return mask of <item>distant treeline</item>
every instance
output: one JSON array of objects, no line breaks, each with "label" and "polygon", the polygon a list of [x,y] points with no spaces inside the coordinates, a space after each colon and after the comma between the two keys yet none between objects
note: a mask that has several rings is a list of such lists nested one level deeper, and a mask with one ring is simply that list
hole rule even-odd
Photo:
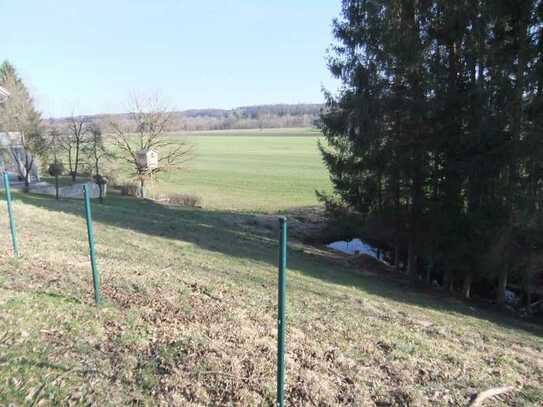
[{"label": "distant treeline", "polygon": [[[244,106],[231,109],[193,109],[184,111],[172,112],[171,131],[225,130],[232,129],[271,128],[312,127],[319,115],[322,105],[318,104],[275,104],[271,105]],[[89,116],[93,121],[130,120],[129,113],[111,115],[105,114]],[[57,124],[65,123],[67,117],[51,120]]]}]

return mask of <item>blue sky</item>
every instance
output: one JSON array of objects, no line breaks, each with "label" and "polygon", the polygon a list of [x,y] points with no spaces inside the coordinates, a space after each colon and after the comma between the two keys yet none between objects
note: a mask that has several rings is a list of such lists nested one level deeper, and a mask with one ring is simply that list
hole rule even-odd
[{"label": "blue sky", "polygon": [[252,104],[314,102],[322,102],[321,86],[334,90],[338,86],[326,69],[326,50],[332,41],[331,21],[340,11],[340,0],[246,0],[224,1],[144,0],[33,0],[0,0],[2,39],[0,46],[0,59],[8,59],[15,65],[35,96],[38,104],[46,116],[68,115],[73,109],[85,114],[126,111],[126,99],[133,92],[146,93],[158,91],[177,109],[213,107],[226,108]]}]

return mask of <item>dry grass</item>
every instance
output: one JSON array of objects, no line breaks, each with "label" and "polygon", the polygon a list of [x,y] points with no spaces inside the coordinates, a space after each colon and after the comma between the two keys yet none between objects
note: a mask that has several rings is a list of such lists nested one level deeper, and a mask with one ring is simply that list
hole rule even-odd
[{"label": "dry grass", "polygon": [[171,193],[169,194],[159,193],[153,195],[152,200],[162,203],[173,205],[177,205],[182,206],[194,208],[202,206],[202,198],[194,194],[182,193]]},{"label": "dry grass", "polygon": [[[15,205],[22,257],[10,258],[8,239],[0,247],[0,404],[32,405],[69,404],[117,405],[130,403],[176,405],[273,405],[275,392],[276,231],[272,226],[260,229],[244,215],[163,206],[113,195],[104,205],[95,205],[97,249],[106,305],[99,309],[94,308],[81,201],[55,201],[45,197],[19,196]],[[430,406],[467,405],[474,393],[499,385],[512,385],[520,389],[484,405],[505,406],[541,405],[543,401],[543,344],[541,327],[495,315],[452,300],[442,301],[422,293],[410,292],[399,284],[355,274],[348,264],[319,255],[297,243],[289,252],[287,372],[287,405]],[[7,231],[6,214],[3,206],[0,212],[0,229]]]}]

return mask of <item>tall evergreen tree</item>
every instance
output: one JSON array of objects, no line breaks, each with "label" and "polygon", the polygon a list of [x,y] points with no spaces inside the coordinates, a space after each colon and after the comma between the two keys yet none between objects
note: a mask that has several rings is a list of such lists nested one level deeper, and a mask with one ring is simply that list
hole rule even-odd
[{"label": "tall evergreen tree", "polygon": [[469,297],[473,280],[493,281],[497,302],[503,302],[508,281],[512,275],[518,281],[522,267],[510,251],[529,233],[543,234],[542,230],[531,228],[541,211],[542,173],[541,117],[542,99],[542,4],[536,0],[404,0],[343,0],[341,18],[334,21],[335,44],[330,57],[330,71],[344,83],[338,95],[327,94],[327,106],[322,116],[322,129],[328,144],[320,147],[337,193],[343,203],[358,212],[367,226],[376,219],[391,232],[381,237],[383,246],[395,248],[397,262],[406,263],[410,280],[439,278],[445,288],[455,290],[461,285],[464,296]]},{"label": "tall evergreen tree", "polygon": [[13,152],[13,158],[17,163],[25,183],[26,190],[28,190],[32,170],[36,162],[36,158],[43,154],[46,149],[46,143],[40,127],[41,119],[41,113],[34,107],[34,102],[24,83],[18,75],[14,66],[6,60],[0,67],[0,85],[5,88],[10,92],[10,96],[5,103],[0,106],[0,126],[4,131],[15,132],[19,141],[19,145],[22,146],[22,151]]}]

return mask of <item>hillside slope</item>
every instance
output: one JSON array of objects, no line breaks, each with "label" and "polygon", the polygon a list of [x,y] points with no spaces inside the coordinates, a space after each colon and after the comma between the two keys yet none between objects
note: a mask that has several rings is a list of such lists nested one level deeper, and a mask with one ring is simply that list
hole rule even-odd
[{"label": "hillside slope", "polygon": [[[15,205],[22,258],[11,258],[5,204],[0,208],[0,229],[4,233],[0,250],[0,404],[37,405],[64,403],[110,405],[134,402],[179,405],[273,405],[275,390],[276,231],[258,228],[252,215],[166,207],[147,202],[113,196],[102,205],[95,204],[97,252],[106,306],[94,308],[82,203],[78,201],[55,201],[46,197],[17,195]],[[402,285],[359,274],[318,250],[308,250],[296,243],[289,251],[287,366],[287,405],[428,405],[437,406],[466,405],[475,393],[502,384],[517,386],[519,390],[484,405],[540,405],[543,401],[543,341],[541,328],[500,317],[452,300],[443,302],[423,293],[410,292]]]}]

